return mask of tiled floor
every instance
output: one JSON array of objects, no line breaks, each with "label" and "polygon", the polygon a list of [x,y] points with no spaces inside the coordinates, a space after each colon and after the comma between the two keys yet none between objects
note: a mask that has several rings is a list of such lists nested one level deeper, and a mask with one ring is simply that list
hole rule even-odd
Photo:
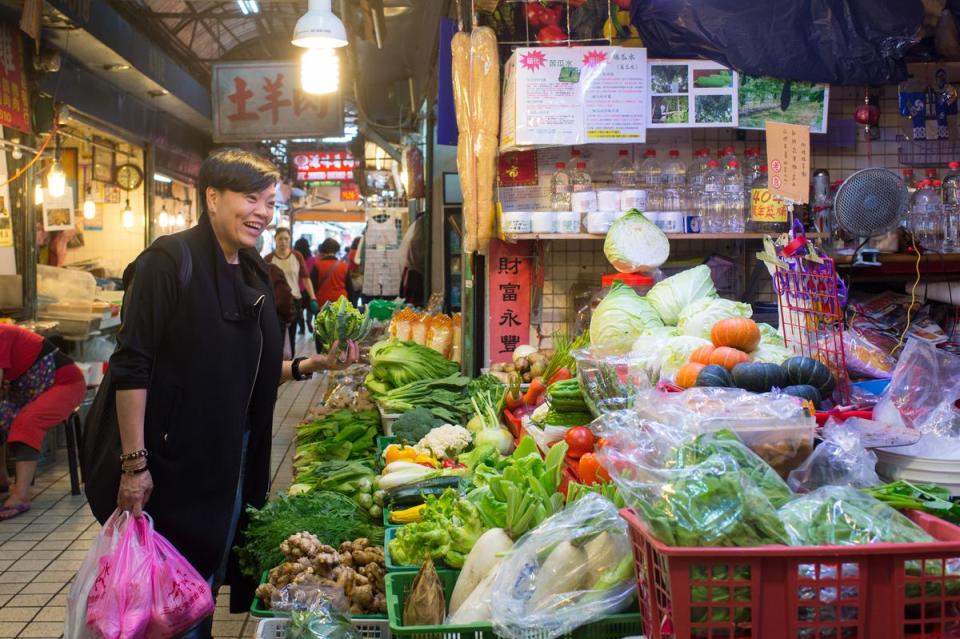
[{"label": "tiled floor", "polygon": [[[59,450],[56,462],[41,469],[35,481],[32,510],[10,521],[0,523],[0,639],[29,638],[58,638],[62,636],[69,584],[99,529],[82,496],[71,496],[64,450]],[[284,490],[290,483],[295,425],[302,419],[323,388],[321,378],[315,378],[306,382],[285,384],[281,387],[275,411],[272,459],[273,490]],[[223,588],[218,599],[213,631],[216,638],[250,639],[255,636],[257,621],[245,614],[233,615],[228,612],[228,588]],[[302,338],[297,350],[306,353],[311,346]]]}]

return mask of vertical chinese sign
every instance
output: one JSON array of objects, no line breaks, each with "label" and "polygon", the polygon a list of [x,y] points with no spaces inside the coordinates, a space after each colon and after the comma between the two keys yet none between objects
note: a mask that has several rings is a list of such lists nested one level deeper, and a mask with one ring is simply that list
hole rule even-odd
[{"label": "vertical chinese sign", "polygon": [[219,142],[257,141],[266,139],[341,136],[343,132],[343,111],[340,94],[318,95],[305,94],[299,87],[299,71],[297,63],[252,62],[216,64],[213,68],[212,93],[214,117],[214,141]]},{"label": "vertical chinese sign", "polygon": [[533,267],[532,248],[528,242],[509,243],[493,239],[490,244],[488,261],[489,281],[489,307],[490,311],[489,328],[490,341],[489,350],[491,363],[511,362],[513,351],[519,346],[528,343],[530,334],[530,307]]},{"label": "vertical chinese sign", "polygon": [[808,126],[789,124],[767,121],[765,124],[769,170],[769,190],[771,194],[798,203],[805,203],[809,201],[810,177],[810,138]]},{"label": "vertical chinese sign", "polygon": [[22,39],[19,32],[8,24],[0,22],[0,125],[11,127],[26,133],[32,132],[28,90],[23,65],[23,54]]}]

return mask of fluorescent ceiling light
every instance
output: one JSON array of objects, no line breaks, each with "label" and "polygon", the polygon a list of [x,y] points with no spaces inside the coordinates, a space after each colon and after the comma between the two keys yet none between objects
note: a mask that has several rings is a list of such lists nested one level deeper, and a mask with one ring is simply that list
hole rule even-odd
[{"label": "fluorescent ceiling light", "polygon": [[155,182],[168,183],[172,183],[173,179],[163,174],[155,173],[153,177]]},{"label": "fluorescent ceiling light", "polygon": [[243,15],[258,14],[259,12],[259,8],[257,0],[237,0],[237,3]]},{"label": "fluorescent ceiling light", "polygon": [[292,43],[296,46],[307,48],[336,48],[348,45],[345,28],[342,22],[331,10],[331,0],[309,0],[308,11],[297,21],[293,34]]}]

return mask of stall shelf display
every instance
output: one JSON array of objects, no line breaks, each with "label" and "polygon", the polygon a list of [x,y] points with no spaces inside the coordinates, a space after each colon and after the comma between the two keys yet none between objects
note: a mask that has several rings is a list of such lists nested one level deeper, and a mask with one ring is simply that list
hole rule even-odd
[{"label": "stall shelf display", "polygon": [[769,637],[860,637],[872,639],[932,638],[949,636],[960,614],[960,575],[951,574],[947,566],[960,561],[960,528],[935,517],[913,510],[908,516],[938,541],[920,544],[879,543],[861,546],[827,546],[805,547],[765,546],[750,548],[692,548],[670,547],[657,540],[631,509],[620,511],[630,527],[639,583],[640,604],[649,639],[726,636],[747,639],[765,639]]}]

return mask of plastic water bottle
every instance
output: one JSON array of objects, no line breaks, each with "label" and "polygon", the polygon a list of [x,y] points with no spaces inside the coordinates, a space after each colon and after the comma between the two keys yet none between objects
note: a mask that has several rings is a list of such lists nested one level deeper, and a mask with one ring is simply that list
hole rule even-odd
[{"label": "plastic water bottle", "polygon": [[902,176],[905,184],[908,190],[912,193],[916,190],[916,182],[914,176],[914,170],[911,168],[906,168],[902,170]]},{"label": "plastic water bottle", "polygon": [[656,157],[657,153],[655,149],[648,149],[644,155],[644,159],[640,166],[639,175],[641,186],[647,189],[658,189],[662,184],[662,168]]},{"label": "plastic water bottle", "polygon": [[706,155],[709,153],[702,149],[697,149],[694,153],[693,159],[691,163],[687,168],[686,175],[686,183],[691,189],[698,190],[698,187],[702,186],[702,178],[706,163]]},{"label": "plastic water bottle", "polygon": [[572,174],[577,165],[577,163],[581,162],[585,162],[585,160],[582,156],[582,151],[577,148],[571,148],[571,156],[566,164]]},{"label": "plastic water bottle", "polygon": [[745,230],[749,232],[759,232],[780,234],[790,230],[790,213],[786,204],[773,198],[768,188],[768,169],[766,165],[759,165],[758,176],[749,189],[745,189],[749,201],[746,208],[750,211],[746,221]]},{"label": "plastic water bottle", "polygon": [[701,220],[701,227],[703,232],[712,233],[723,232],[723,175],[719,169],[719,163],[715,160],[708,160],[706,170],[703,174],[703,187],[699,197],[699,213]]},{"label": "plastic water bottle", "polygon": [[686,180],[686,166],[679,158],[679,151],[674,149],[669,151],[669,158],[663,166],[662,180],[663,184],[663,210],[668,211],[686,211],[687,207],[685,188]]},{"label": "plastic water bottle", "polygon": [[938,179],[936,168],[927,168],[925,172],[926,179],[932,181]]},{"label": "plastic water bottle", "polygon": [[760,166],[759,149],[753,148],[747,148],[745,152],[744,180],[744,185],[745,189],[751,189],[760,177]]},{"label": "plastic water bottle", "polygon": [[555,171],[551,179],[551,207],[553,211],[571,211],[571,175],[566,169],[566,164],[558,161],[555,165]]},{"label": "plastic water bottle", "polygon": [[626,149],[621,149],[618,153],[619,156],[613,167],[612,172],[613,180],[617,187],[624,189],[635,189],[637,186],[637,172],[629,156],[629,151]]},{"label": "plastic water bottle", "polygon": [[727,167],[730,160],[738,160],[738,159],[735,153],[735,148],[732,146],[726,146],[720,151],[719,155],[721,155],[720,160],[720,167]]},{"label": "plastic water bottle", "polygon": [[918,189],[913,197],[909,221],[909,229],[920,246],[929,251],[935,251],[939,250],[943,235],[941,230],[942,202],[934,187],[933,180],[922,180],[918,185]]},{"label": "plastic water bottle", "polygon": [[960,252],[960,162],[952,161],[948,166],[950,170],[944,177],[942,187],[942,195],[944,214],[943,220],[944,224],[944,230],[941,251],[945,253],[953,253]]},{"label": "plastic water bottle", "polygon": [[586,171],[586,163],[582,161],[577,163],[576,169],[572,174],[570,179],[571,187],[571,204],[572,210],[582,213],[587,213],[597,209],[597,196],[594,189],[591,176]]},{"label": "plastic water bottle", "polygon": [[745,215],[744,180],[737,160],[729,160],[723,173],[723,197],[724,203],[723,226],[723,232],[734,233],[743,231],[745,224]]}]

